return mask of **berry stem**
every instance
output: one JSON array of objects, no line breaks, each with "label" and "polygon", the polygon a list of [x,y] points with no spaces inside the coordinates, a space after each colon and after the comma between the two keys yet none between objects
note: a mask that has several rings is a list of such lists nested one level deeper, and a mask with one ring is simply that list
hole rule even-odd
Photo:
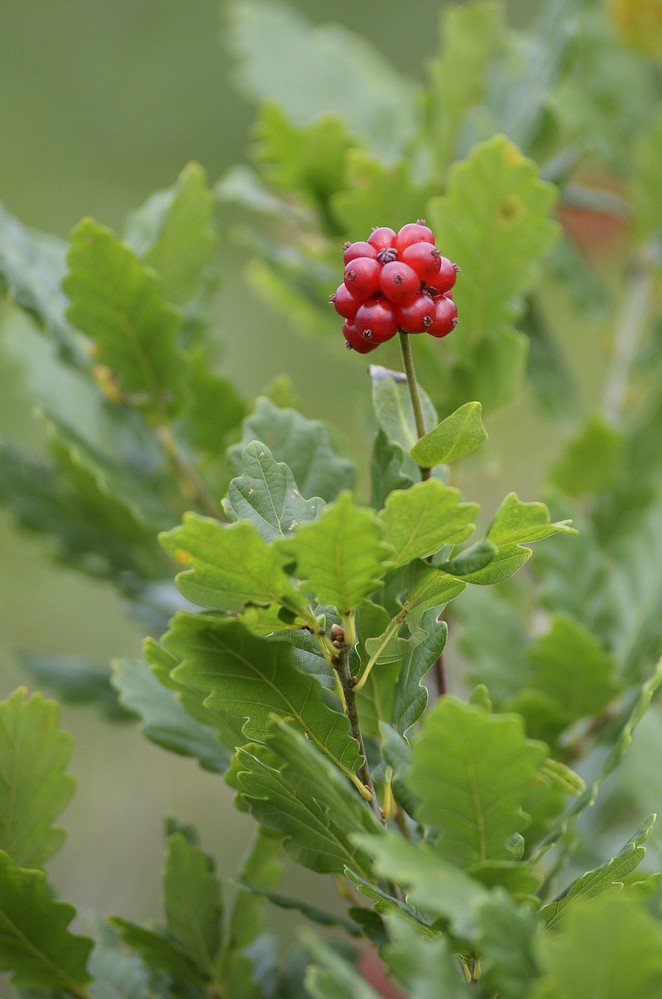
[{"label": "berry stem", "polygon": [[[417,435],[420,440],[426,433],[424,414],[415,369],[410,335],[401,332],[399,336],[402,354],[410,397],[412,404]],[[419,466],[422,482],[430,478],[430,469]]]}]

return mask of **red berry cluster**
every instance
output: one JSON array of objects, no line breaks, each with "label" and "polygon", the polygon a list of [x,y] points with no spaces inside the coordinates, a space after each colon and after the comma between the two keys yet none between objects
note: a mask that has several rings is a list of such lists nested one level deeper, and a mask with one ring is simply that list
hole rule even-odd
[{"label": "red berry cluster", "polygon": [[373,230],[368,240],[345,244],[344,252],[344,281],[330,299],[339,315],[344,318],[343,331],[347,348],[366,354],[391,338],[399,331],[412,334],[426,332],[438,338],[446,336],[458,324],[457,310],[452,298],[458,267],[436,249],[434,232],[421,220],[404,225],[397,233],[389,227],[380,227]]}]

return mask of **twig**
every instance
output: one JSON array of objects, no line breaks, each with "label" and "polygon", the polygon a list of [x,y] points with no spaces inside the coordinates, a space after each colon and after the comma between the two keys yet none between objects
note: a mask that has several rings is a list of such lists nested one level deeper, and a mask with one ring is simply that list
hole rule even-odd
[{"label": "twig", "polygon": [[361,729],[356,697],[353,687],[353,678],[350,671],[349,662],[350,647],[344,644],[339,651],[336,668],[343,688],[346,706],[346,711],[352,737],[357,741],[363,760],[359,773],[361,780],[370,794],[370,805],[380,821],[384,823],[384,816],[378,801],[366,754],[365,745]]}]

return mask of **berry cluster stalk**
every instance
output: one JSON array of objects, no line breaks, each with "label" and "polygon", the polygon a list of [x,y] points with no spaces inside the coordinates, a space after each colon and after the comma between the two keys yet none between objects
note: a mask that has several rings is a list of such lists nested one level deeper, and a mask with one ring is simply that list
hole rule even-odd
[{"label": "berry cluster stalk", "polygon": [[[401,332],[399,336],[409,393],[411,399],[418,439],[426,434],[425,422],[415,369],[413,357],[413,353],[410,336]],[[426,481],[430,476],[430,469],[419,466],[422,481]]]}]

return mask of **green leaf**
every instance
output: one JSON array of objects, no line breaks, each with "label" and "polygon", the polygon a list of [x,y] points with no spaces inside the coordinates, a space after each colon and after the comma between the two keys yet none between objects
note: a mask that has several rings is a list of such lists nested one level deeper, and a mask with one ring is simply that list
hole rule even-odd
[{"label": "green leaf", "polygon": [[[186,709],[187,698],[180,695],[177,685],[173,683],[165,684],[162,676],[156,677],[157,668],[152,668],[142,660],[113,660],[112,684],[119,693],[120,702],[142,719],[142,732],[152,742],[175,753],[197,759],[202,767],[213,772],[224,773],[229,763],[231,750],[222,746],[211,724],[219,720],[211,713],[206,724]],[[179,661],[175,659],[170,668]]]},{"label": "green leaf", "polygon": [[[414,85],[398,74],[369,43],[337,25],[314,26],[285,4],[277,6],[257,0],[243,1],[232,4],[229,32],[230,47],[240,61],[238,76],[243,89],[258,102],[268,99],[282,105],[295,124],[307,124],[320,116],[320,109],[344,119],[353,133],[366,138],[381,158],[391,159],[416,132],[417,118]],[[309,81],[306,86],[299,85],[301,80]]]},{"label": "green leaf", "polygon": [[438,620],[438,611],[435,606],[420,617],[420,633],[411,638],[407,643],[407,651],[398,676],[394,694],[392,717],[392,722],[401,734],[405,735],[421,716],[428,702],[428,690],[422,682],[424,676],[432,667],[442,653],[445,646],[447,634],[447,624]]},{"label": "green leaf", "polygon": [[232,480],[229,486],[227,499],[223,504],[226,513],[233,519],[250,521],[267,541],[290,534],[300,522],[317,520],[325,503],[318,497],[305,500],[299,491],[291,471],[285,463],[275,461],[269,449],[259,441],[252,441],[242,452],[243,475]]},{"label": "green leaf", "polygon": [[405,159],[389,165],[360,149],[355,148],[348,151],[345,158],[344,189],[337,189],[331,200],[331,206],[335,216],[340,219],[349,238],[366,239],[377,219],[388,220],[388,225],[397,230],[403,225],[419,217],[422,206],[436,190],[438,185],[428,182],[423,186],[418,178],[414,180],[409,160]]},{"label": "green leaf", "polygon": [[352,494],[346,490],[333,503],[326,507],[317,521],[299,526],[293,536],[283,543],[280,548],[296,560],[296,573],[303,580],[302,585],[312,592],[318,603],[336,607],[341,614],[351,611],[377,586],[389,567],[389,548],[384,542],[380,521],[372,509],[356,507]]},{"label": "green leaf", "polygon": [[406,455],[400,446],[390,441],[385,432],[380,428],[375,437],[371,461],[371,480],[372,486],[371,505],[378,510],[382,509],[390,493],[396,490],[403,490],[409,488],[413,483],[413,478],[403,470],[403,463]]},{"label": "green leaf", "polygon": [[556,237],[557,225],[548,219],[556,197],[552,185],[541,180],[536,165],[503,136],[497,135],[473,148],[467,160],[452,167],[449,175],[447,195],[431,202],[428,221],[434,230],[443,233],[444,253],[461,266],[462,273],[453,292],[464,331],[453,343],[459,355],[470,357],[475,347],[487,334],[511,323],[520,311],[519,299],[534,283],[540,261]]},{"label": "green leaf", "polygon": [[129,720],[133,716],[119,704],[117,696],[111,685],[108,663],[100,661],[94,661],[82,656],[66,655],[20,650],[15,654],[22,669],[26,670],[40,688],[45,687],[54,690],[61,701],[70,704],[83,704],[95,706],[107,720],[116,722]]},{"label": "green leaf", "polygon": [[214,519],[191,513],[186,513],[182,525],[160,535],[159,539],[165,550],[178,562],[190,567],[176,577],[177,586],[185,596],[202,607],[229,612],[237,611],[249,603],[264,606],[275,604],[296,613],[304,601],[303,596],[296,592],[283,568],[286,561],[285,554],[268,545],[251,522],[240,522],[227,526]]},{"label": "green leaf", "polygon": [[381,954],[397,982],[411,999],[472,999],[473,990],[463,977],[460,967],[447,939],[440,935],[431,940],[424,939],[410,923],[395,915],[385,917],[390,941],[382,950]]},{"label": "green leaf", "polygon": [[605,781],[616,769],[632,742],[635,729],[649,708],[655,693],[662,684],[662,659],[652,676],[624,707],[615,723],[616,732],[611,741],[611,747],[598,775],[589,783],[581,796],[574,801],[548,834],[541,842],[531,860],[533,864],[569,830],[583,810],[594,804],[599,790]]},{"label": "green leaf", "polygon": [[[613,698],[617,692],[614,677],[616,665],[612,657],[605,651],[601,642],[587,629],[566,614],[552,615],[551,630],[528,647],[527,654],[530,670],[526,685],[557,703],[566,726],[580,719],[599,713]],[[518,710],[516,698],[511,710]]]},{"label": "green leaf", "polygon": [[653,814],[641,827],[615,856],[597,868],[582,875],[563,891],[554,901],[543,907],[540,913],[540,917],[545,925],[551,928],[566,918],[568,908],[581,901],[590,899],[623,886],[623,879],[638,867],[646,855],[645,843],[653,830],[655,819]]},{"label": "green leaf", "polygon": [[167,300],[176,305],[183,306],[198,294],[208,277],[207,271],[217,248],[218,237],[212,225],[214,201],[211,191],[207,188],[205,172],[198,163],[190,163],[184,168],[173,188],[153,194],[141,209],[130,217],[127,229],[127,239],[145,263],[157,272],[162,293]]},{"label": "green leaf", "polygon": [[[370,365],[373,404],[379,425],[390,440],[400,445],[408,455],[418,439],[415,419],[405,374],[376,365]],[[434,407],[426,393],[419,387],[424,418],[426,427],[436,425],[439,420]]]},{"label": "green leaf", "polygon": [[286,640],[257,638],[238,622],[230,622],[210,616],[181,613],[175,617],[163,643],[166,649],[179,656],[183,662],[173,671],[173,677],[183,688],[205,693],[205,707],[247,719],[242,729],[247,738],[264,741],[270,730],[270,722],[273,716],[290,720],[320,751],[328,756],[347,776],[354,775],[361,761],[357,743],[349,734],[349,725],[346,716],[326,705],[322,688],[315,678],[304,674],[296,666],[292,645]]},{"label": "green leaf", "polygon": [[95,945],[89,959],[88,968],[92,981],[87,990],[91,999],[115,999],[120,996],[124,999],[149,999],[150,991],[150,973],[138,955],[126,951],[114,929],[100,916],[94,913],[84,913],[80,919],[83,928],[93,936]]},{"label": "green leaf", "polygon": [[314,962],[308,965],[305,980],[306,992],[315,999],[345,999],[348,995],[356,999],[378,999],[382,993],[374,990],[365,979],[338,951],[319,938],[308,932],[305,936],[305,942]]},{"label": "green leaf", "polygon": [[80,994],[82,988],[90,979],[86,966],[93,941],[86,937],[71,934],[67,928],[76,914],[73,905],[59,902],[51,897],[44,874],[40,871],[23,869],[15,865],[4,852],[0,850],[0,971],[10,971],[12,984],[17,988],[53,989]]},{"label": "green leaf", "polygon": [[264,920],[264,898],[271,898],[273,891],[279,884],[283,875],[282,850],[282,837],[259,825],[248,847],[237,875],[238,890],[227,923],[226,942],[230,951],[247,947],[257,938]]},{"label": "green leaf", "polygon": [[469,111],[482,103],[487,85],[486,75],[490,63],[503,47],[505,36],[502,9],[498,3],[484,2],[465,7],[452,6],[442,9],[440,26],[444,54],[430,66],[430,114],[432,122],[432,133],[437,162],[440,168],[444,168],[457,157],[462,123]]},{"label": "green leaf", "polygon": [[129,247],[121,242],[114,234],[91,219],[84,219],[74,230],[68,258],[69,272],[62,285],[72,301],[67,315],[70,321],[93,340],[96,361],[112,370],[120,392],[132,398],[133,404],[147,409],[152,415],[161,419],[180,405],[184,367],[183,358],[177,346],[180,318],[178,310],[166,303],[154,273],[140,262]]},{"label": "green leaf", "polygon": [[73,793],[75,780],[64,772],[71,756],[72,738],[59,729],[59,708],[54,701],[46,701],[40,693],[28,697],[25,689],[21,687],[0,704],[0,845],[18,867],[39,867],[58,850],[64,839],[64,831],[51,826],[66,806]]},{"label": "green leaf", "polygon": [[158,933],[140,926],[121,917],[111,916],[108,921],[114,927],[125,944],[137,951],[150,968],[165,971],[177,984],[183,984],[203,986],[208,979],[207,975],[198,969],[188,955],[177,945]]},{"label": "green leaf", "polygon": [[[532,999],[657,999],[662,991],[662,932],[658,923],[641,904],[623,896],[606,895],[601,898],[580,902],[567,913],[562,933],[541,935],[537,944],[538,960],[544,976],[532,994]],[[599,960],[586,960],[590,954],[599,956]]]},{"label": "green leaf", "polygon": [[416,818],[440,831],[435,847],[441,856],[460,866],[467,867],[484,861],[513,859],[508,843],[511,838],[527,826],[521,807],[539,773],[547,753],[543,744],[526,739],[522,719],[515,715],[487,715],[480,709],[448,697],[437,703],[427,716],[420,735],[414,744],[414,760],[408,783],[421,802]]},{"label": "green leaf", "polygon": [[368,857],[354,842],[354,834],[371,832],[375,836],[382,830],[380,823],[366,802],[328,759],[318,750],[313,742],[283,722],[275,722],[267,740],[268,748],[252,745],[238,749],[228,781],[239,791],[240,799],[260,823],[285,835],[284,846],[287,853],[299,863],[319,872],[342,873],[346,865],[368,879],[372,877]]},{"label": "green leaf", "polygon": [[182,833],[176,832],[167,837],[167,851],[163,885],[164,889],[164,906],[169,934],[175,943],[204,974],[213,975],[214,961],[220,945],[221,931],[221,885],[217,876],[213,859],[198,846],[190,843]]},{"label": "green leaf", "polygon": [[528,560],[531,554],[531,549],[524,547],[522,542],[526,541],[531,543],[542,540],[556,533],[577,534],[576,530],[570,526],[570,520],[552,523],[549,512],[545,504],[538,502],[522,503],[514,493],[510,493],[505,498],[495,514],[486,536],[497,549],[496,555],[483,569],[469,573],[463,577],[467,582],[484,585],[503,581],[507,579]]},{"label": "green leaf", "polygon": [[[440,395],[446,405],[460,405],[467,397],[480,399],[484,412],[491,412],[510,402],[520,389],[526,368],[528,345],[527,337],[516,329],[503,325],[488,330],[480,341],[473,345],[461,339],[463,328],[458,338],[449,342],[449,348],[453,345],[457,346],[456,355],[449,364],[449,372],[439,369]],[[434,372],[439,366],[437,356],[431,354],[430,345],[425,345],[427,357]],[[460,320],[464,329],[464,316],[460,312]]]},{"label": "green leaf", "polygon": [[538,923],[535,912],[528,906],[518,904],[502,890],[492,893],[480,906],[478,913],[478,946],[481,957],[482,980],[489,991],[513,999],[526,999],[539,974],[535,952]]},{"label": "green leaf", "polygon": [[471,682],[485,684],[497,707],[518,694],[524,682],[525,670],[525,652],[528,642],[520,610],[501,590],[493,590],[481,587],[468,589],[462,600],[457,606],[457,614],[463,628],[458,640],[460,648],[469,661]]},{"label": "green leaf", "polygon": [[352,487],[354,472],[351,462],[336,455],[330,439],[328,428],[320,421],[309,420],[293,409],[281,409],[265,398],[259,398],[256,403],[255,412],[244,421],[242,442],[229,449],[228,455],[237,470],[241,471],[243,449],[254,440],[260,440],[268,447],[277,462],[284,462],[290,469],[303,497],[318,497],[330,502],[342,489]]},{"label": "green leaf", "polygon": [[662,114],[658,113],[651,126],[640,138],[634,151],[634,182],[633,186],[635,223],[638,236],[642,239],[655,234],[662,226],[662,184],[659,171],[659,164],[662,153]]},{"label": "green leaf", "polygon": [[550,481],[569,496],[576,497],[596,494],[612,486],[621,468],[621,460],[624,442],[622,434],[598,414],[593,414],[575,437],[567,443],[563,453],[552,469],[550,475]]},{"label": "green leaf", "polygon": [[419,440],[410,451],[410,456],[419,466],[428,468],[453,461],[476,450],[488,437],[481,420],[482,406],[477,402],[468,402],[455,411]]},{"label": "green leaf", "polygon": [[202,348],[189,347],[187,351],[187,362],[189,382],[189,397],[180,417],[194,448],[201,450],[215,460],[224,449],[227,437],[240,425],[245,415],[245,404],[234,384],[211,369],[208,355]]},{"label": "green leaf", "polygon": [[354,836],[355,841],[373,856],[375,872],[405,890],[409,903],[430,914],[448,920],[458,935],[466,937],[471,933],[474,922],[476,904],[488,894],[483,887],[455,865],[445,860],[436,849],[424,841],[412,842],[391,830],[380,836]]},{"label": "green leaf", "polygon": [[473,520],[479,511],[478,504],[461,502],[461,492],[432,478],[415,484],[407,490],[394,492],[387,498],[385,508],[380,515],[387,543],[393,548],[395,554],[392,559],[394,566],[403,566],[416,559],[434,554],[447,545],[455,545],[465,540],[474,530]]},{"label": "green leaf", "polygon": [[58,342],[66,357],[79,365],[83,363],[80,348],[75,340],[73,331],[65,316],[67,300],[61,289],[61,282],[66,272],[66,245],[55,237],[33,232],[23,226],[0,206],[0,295],[5,291],[17,305],[34,318],[41,327]]},{"label": "green leaf", "polygon": [[405,571],[402,577],[402,613],[406,618],[409,629],[412,634],[422,637],[423,633],[422,621],[426,612],[434,608],[438,615],[446,604],[463,592],[467,583],[425,562],[415,561]]}]

